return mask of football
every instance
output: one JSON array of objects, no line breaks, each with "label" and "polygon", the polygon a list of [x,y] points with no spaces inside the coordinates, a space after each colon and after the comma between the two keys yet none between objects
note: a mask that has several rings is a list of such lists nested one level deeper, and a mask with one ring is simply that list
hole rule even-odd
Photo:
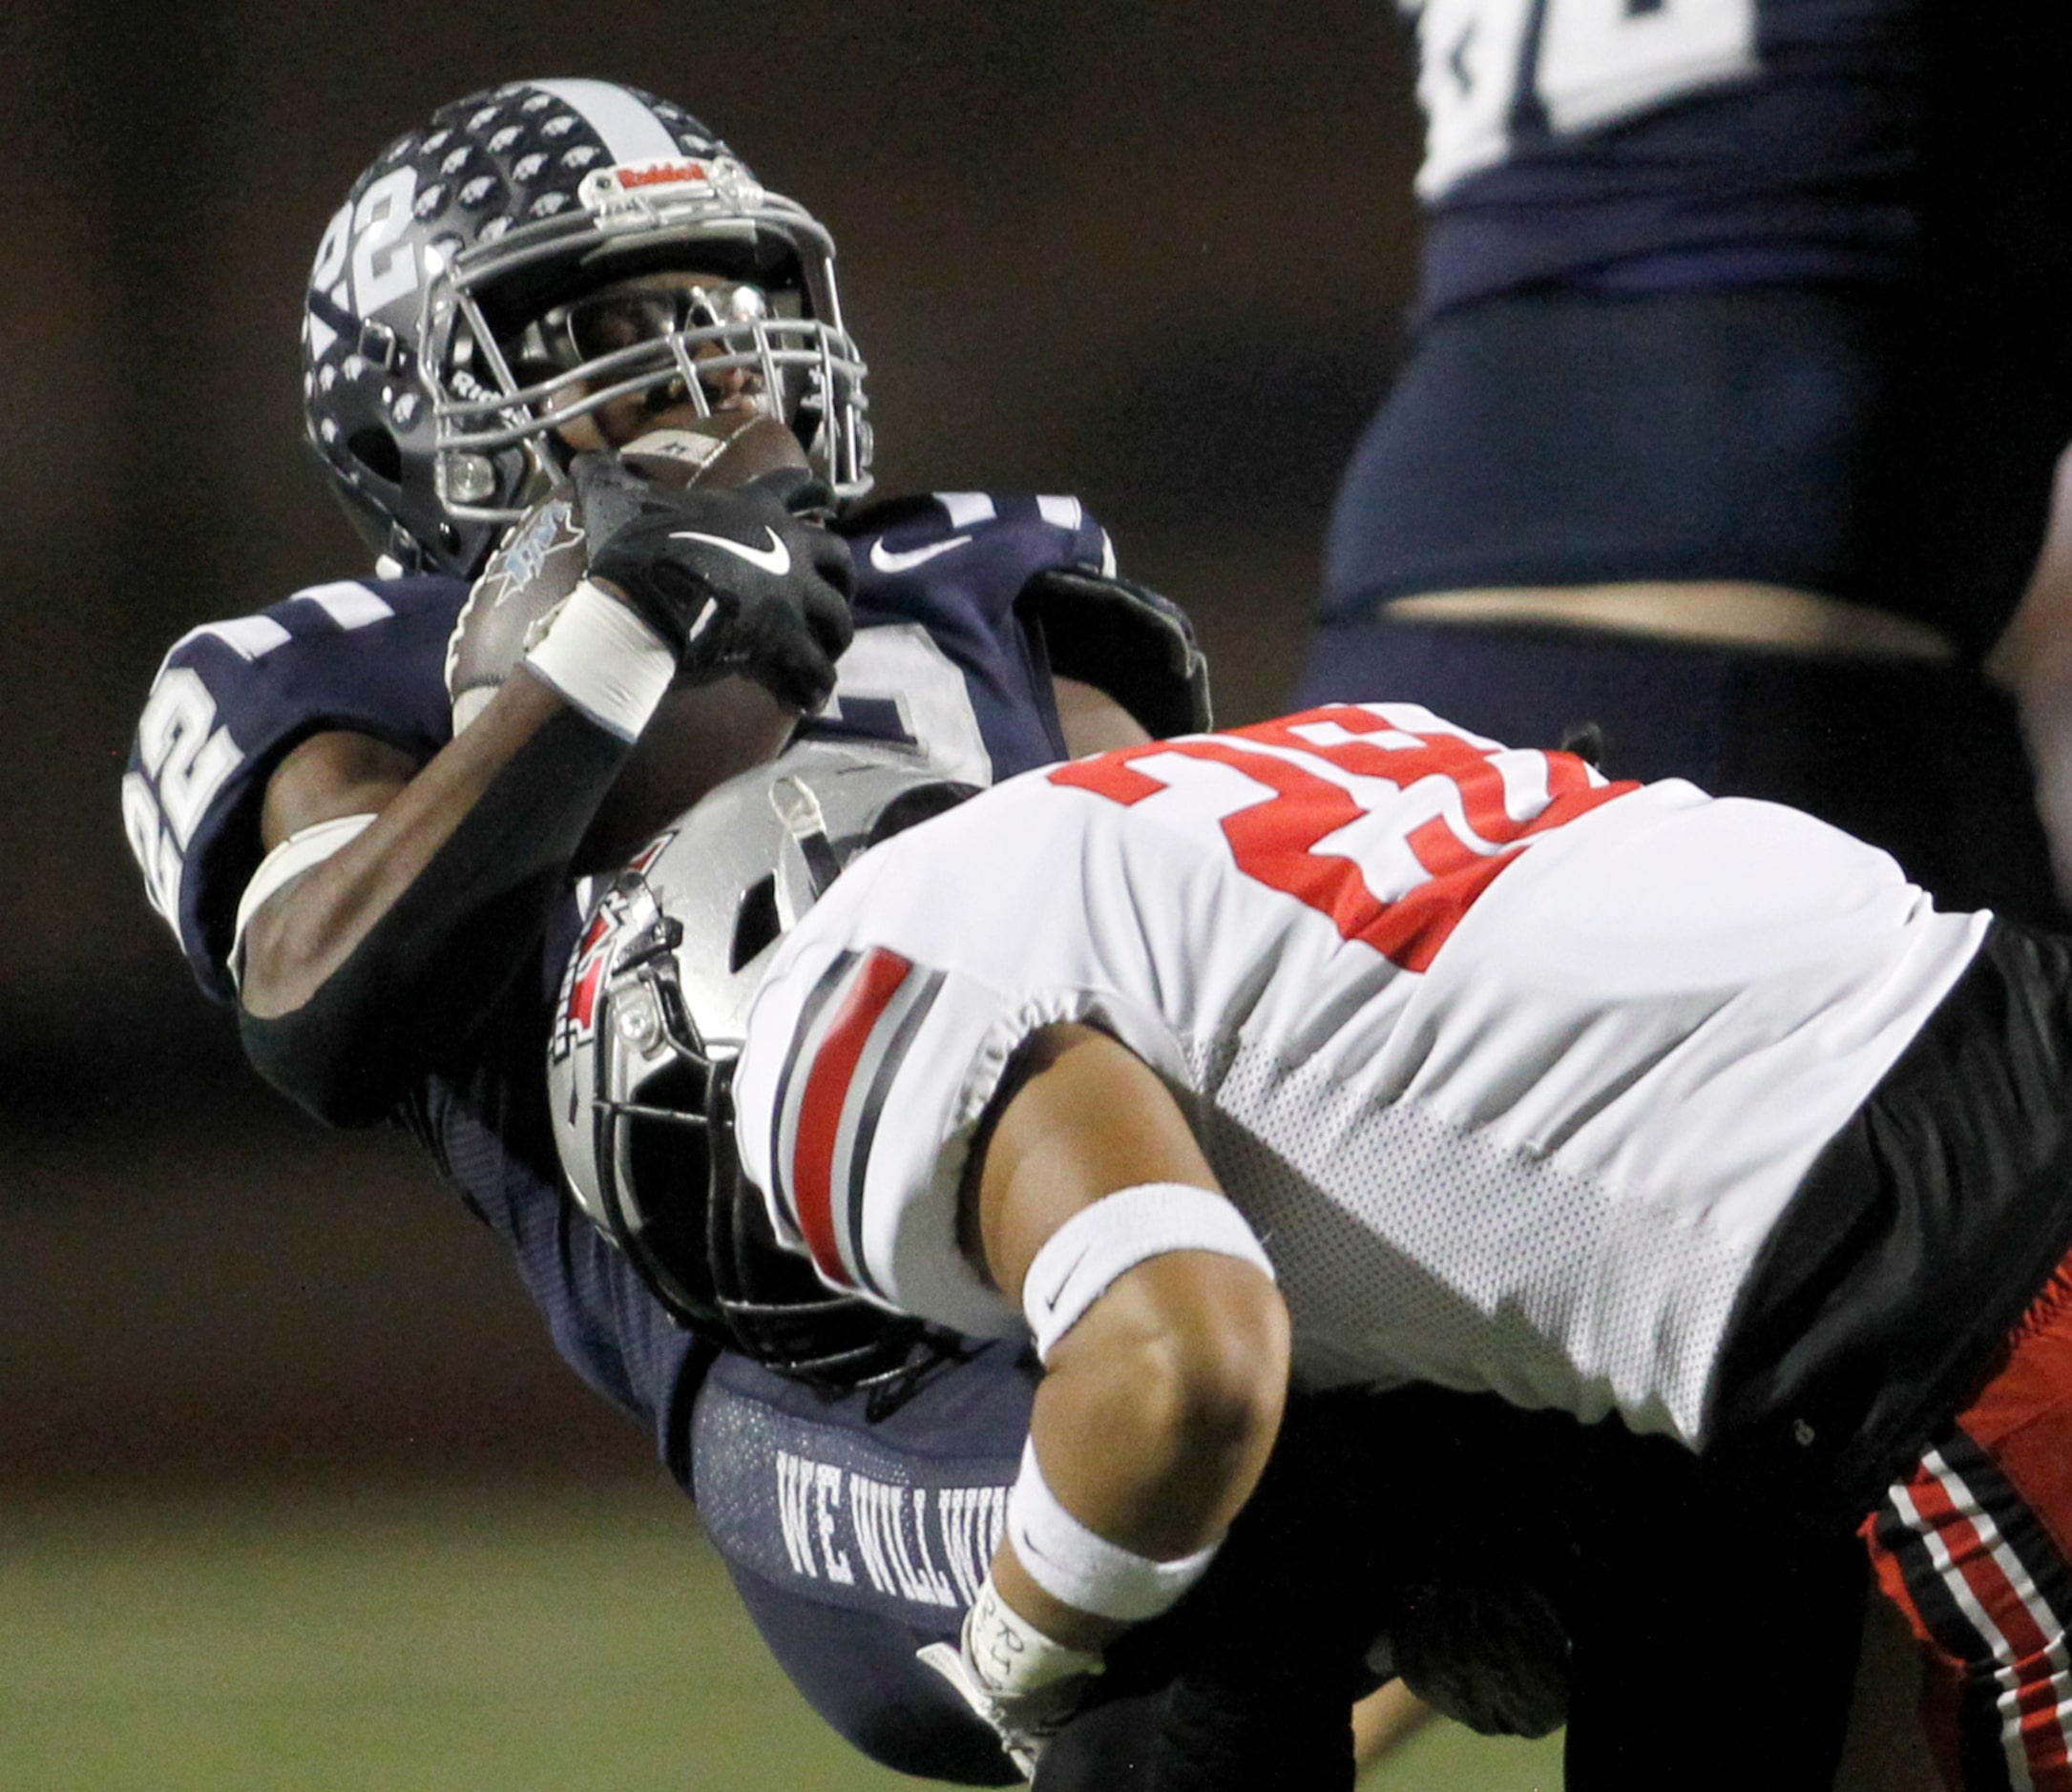
[{"label": "football", "polygon": [[[480,713],[584,575],[587,558],[578,495],[572,484],[558,484],[512,527],[472,586],[450,638],[444,669],[456,736]],[[730,488],[781,469],[807,467],[806,457],[792,431],[771,418],[729,413],[698,420],[696,425],[654,430],[624,448],[620,460],[655,484],[680,490],[697,486]]]}]

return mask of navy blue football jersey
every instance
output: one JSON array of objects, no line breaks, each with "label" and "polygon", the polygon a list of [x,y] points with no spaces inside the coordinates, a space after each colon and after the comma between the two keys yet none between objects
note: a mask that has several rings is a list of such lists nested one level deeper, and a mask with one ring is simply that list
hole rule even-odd
[{"label": "navy blue football jersey", "polygon": [[1491,294],[1558,281],[1634,292],[1787,282],[1902,281],[1915,266],[1924,0],[1401,0],[1418,33],[1420,100],[1427,115],[1426,157],[1416,184],[1427,216],[1421,308],[1425,313]]},{"label": "navy blue football jersey", "polygon": [[[699,1466],[695,1490],[715,1500],[719,1541],[762,1629],[808,1697],[852,1740],[893,1765],[976,1781],[1004,1777],[997,1747],[945,1686],[910,1661],[915,1645],[954,1636],[969,1563],[990,1548],[1027,1419],[1031,1380],[998,1350],[921,1388],[864,1445],[869,1396],[810,1400],[757,1365],[727,1357],[724,1376],[706,1377],[712,1352],[680,1330],[566,1196],[547,1117],[543,1053],[550,1002],[589,891],[579,884],[548,926],[537,975],[521,977],[443,1068],[413,1092],[401,1115],[466,1203],[505,1240],[563,1358],[595,1387],[647,1427],[674,1477],[692,1490],[694,1443],[724,1453]],[[168,653],[145,704],[123,789],[125,824],[151,897],[206,991],[227,1002],[233,993],[226,963],[238,902],[262,856],[259,814],[268,778],[293,745],[320,730],[352,729],[428,760],[452,737],[443,658],[467,586],[442,576],[319,585],[256,615],[194,630]],[[1033,574],[1060,567],[1113,573],[1106,534],[1073,498],[953,492],[876,504],[843,524],[856,560],[856,640],[841,659],[835,696],[804,733],[908,742],[957,780],[985,784],[1064,756],[1040,631],[1023,625],[1016,604]],[[799,1463],[846,1477],[837,1489],[816,1478],[811,1510],[840,1505],[836,1555],[799,1554]],[[933,1546],[938,1573],[901,1567],[902,1552]],[[961,1526],[955,1570],[941,1553],[944,1523]],[[869,1550],[878,1540],[890,1552],[873,1573]],[[882,1514],[841,1501],[885,1499]]]},{"label": "navy blue football jersey", "polygon": [[443,672],[445,647],[468,588],[457,580],[426,577],[396,580],[343,581],[311,587],[256,615],[199,627],[181,636],[162,660],[139,720],[122,787],[123,821],[152,905],[171,927],[202,987],[220,1001],[233,995],[226,966],[238,902],[261,857],[260,809],[267,781],[287,752],[311,734],[335,729],[365,733],[426,761],[452,736]]},{"label": "navy blue football jersey", "polygon": [[[266,782],[288,750],[310,735],[332,728],[369,734],[426,761],[452,737],[443,655],[468,587],[458,580],[433,575],[392,580],[343,581],[309,588],[259,614],[193,629],[166,654],[143,710],[123,784],[124,823],[153,906],[169,924],[203,989],[225,1002],[233,994],[226,965],[237,903],[260,858],[259,812]],[[1109,537],[1074,497],[948,492],[874,504],[843,525],[855,559],[857,640],[844,659],[835,697],[802,731],[809,736],[885,739],[926,749],[962,779],[980,783],[1063,756],[1041,642],[1018,621],[1015,604],[1030,576],[1057,567],[1114,573]]]},{"label": "navy blue football jersey", "polygon": [[835,697],[800,730],[807,738],[864,738],[927,744],[932,759],[983,785],[1017,768],[1063,758],[1041,636],[1017,618],[1016,602],[1031,576],[1064,567],[1114,574],[1116,558],[1105,531],[1072,496],[952,492],[888,500],[852,514],[842,527],[854,557],[856,642],[843,658]]}]

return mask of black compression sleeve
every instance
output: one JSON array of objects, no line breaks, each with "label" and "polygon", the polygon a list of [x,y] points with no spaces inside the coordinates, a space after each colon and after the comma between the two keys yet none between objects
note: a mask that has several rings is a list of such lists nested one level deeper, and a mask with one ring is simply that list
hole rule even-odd
[{"label": "black compression sleeve", "polygon": [[622,766],[632,747],[573,711],[553,717],[515,752],[403,893],[302,1006],[271,1018],[241,1011],[241,1031],[247,1056],[268,1081],[321,1119],[335,1125],[363,1125],[383,1117],[425,1071],[457,1048],[519,970],[532,967],[550,906],[600,801]]}]

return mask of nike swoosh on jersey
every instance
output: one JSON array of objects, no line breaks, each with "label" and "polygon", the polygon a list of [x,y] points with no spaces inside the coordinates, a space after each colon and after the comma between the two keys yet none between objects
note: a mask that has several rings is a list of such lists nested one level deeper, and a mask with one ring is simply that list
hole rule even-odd
[{"label": "nike swoosh on jersey", "polygon": [[774,576],[782,576],[790,571],[792,563],[787,548],[765,524],[765,534],[770,546],[762,549],[726,537],[696,531],[672,531],[671,538],[700,542],[716,547]]},{"label": "nike swoosh on jersey", "polygon": [[962,534],[909,551],[890,551],[880,538],[872,542],[869,556],[871,566],[880,573],[893,574],[913,569],[970,541],[970,534]]}]

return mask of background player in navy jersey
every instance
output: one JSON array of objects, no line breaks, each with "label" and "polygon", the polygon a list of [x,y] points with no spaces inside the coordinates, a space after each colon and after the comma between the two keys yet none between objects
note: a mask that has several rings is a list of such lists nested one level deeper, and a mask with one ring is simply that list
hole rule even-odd
[{"label": "background player in navy jersey", "polygon": [[[952,1633],[1025,1429],[1030,1386],[1012,1351],[983,1350],[947,1373],[830,1400],[680,1328],[617,1253],[571,1218],[547,1129],[539,1052],[549,996],[579,916],[569,880],[797,731],[898,747],[968,782],[1202,719],[1202,665],[1178,612],[1117,578],[1106,535],[1073,499],[967,492],[870,504],[862,363],[843,325],[827,233],[674,105],[597,81],[522,83],[458,102],[387,149],[325,229],[307,297],[303,352],[309,438],[383,568],[187,634],[168,654],[146,702],[123,792],[126,827],[152,896],[209,994],[235,1005],[252,1061],[308,1108],[339,1122],[398,1116],[418,1134],[463,1199],[505,1239],[566,1360],[649,1429],[669,1470],[694,1494],[764,1636],[805,1695],[852,1740],[895,1767],[982,1783],[1007,1776],[995,1741],[913,1652]],[[673,425],[733,412],[777,419],[796,432],[814,475],[848,504],[832,531],[789,513],[773,490],[691,493],[647,552],[620,555],[618,589],[574,598],[530,660],[455,738],[445,670],[449,638],[483,556],[577,449],[612,449]]]},{"label": "background player in navy jersey", "polygon": [[1404,367],[1347,472],[1330,528],[1322,622],[1299,698],[1409,695],[1507,739],[1555,740],[1583,721],[1601,725],[1612,769],[1799,803],[1884,846],[1943,899],[2041,919],[2060,914],[2012,707],[1978,670],[2014,612],[2042,539],[2054,459],[2072,435],[2072,337],[2062,298],[2072,282],[2072,136],[2057,95],[2072,37],[2062,11],[2032,4],[1980,10],[1929,0],[1673,0],[1643,9],[1566,0],[1427,0],[1414,13],[1427,127],[1422,282]]},{"label": "background player in navy jersey", "polygon": [[[1400,378],[1348,469],[1330,529],[1322,620],[1298,698],[1409,696],[1504,739],[1555,740],[1594,722],[1614,773],[1688,776],[1712,791],[1789,800],[1886,847],[1943,899],[2037,919],[2062,915],[2012,706],[1979,669],[2016,607],[2043,532],[2052,461],[2072,429],[2072,343],[2061,299],[2072,269],[2072,149],[2055,89],[2069,57],[2065,21],[2042,6],[1977,10],[1920,0],[1678,0],[1647,8],[1435,0],[1413,6],[1427,139],[1422,286]],[[1600,1642],[1626,1637],[1623,1716],[1571,1730],[1644,1759],[1672,1701],[1648,1694],[1677,1620],[1666,1606],[1598,1612]],[[2062,704],[2062,578],[2041,582],[1998,659],[2039,746]],[[1769,1613],[1833,1606],[1757,1557],[1718,1583],[1746,1603],[1746,1644],[1722,1621],[1716,1684],[1733,1686],[1733,1662],[1773,1662],[1772,1634],[1831,1648],[1810,1622],[1777,1631]],[[1688,1513],[1660,1532],[1652,1567],[1621,1576],[1631,1588],[1667,1590],[1703,1562],[1681,1537],[1711,1527]],[[1778,1714],[1804,1663],[1745,1700]],[[1664,1513],[1703,1493],[1670,1484],[1653,1503]],[[1620,1520],[1625,1546],[1648,1531],[1644,1509]]]}]

